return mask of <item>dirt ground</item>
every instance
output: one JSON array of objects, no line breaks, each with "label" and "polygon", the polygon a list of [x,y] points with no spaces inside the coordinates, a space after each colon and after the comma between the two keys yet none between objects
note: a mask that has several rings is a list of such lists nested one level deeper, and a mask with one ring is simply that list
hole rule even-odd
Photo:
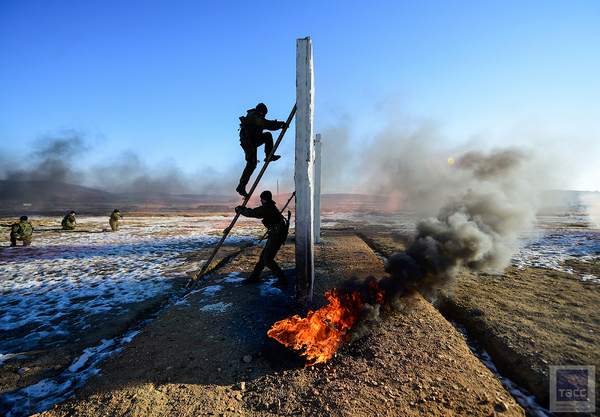
[{"label": "dirt ground", "polygon": [[[588,262],[573,258],[562,265],[572,267],[574,274],[541,268],[518,269],[510,266],[501,275],[463,269],[457,281],[449,287],[442,290],[434,304],[447,319],[464,326],[475,345],[486,350],[501,374],[535,395],[536,402],[545,408],[549,408],[549,365],[600,365],[600,284],[581,280],[579,274],[600,276],[600,257]],[[390,235],[382,231],[362,230],[362,236],[372,248],[387,257],[410,240],[410,236]],[[596,383],[596,400],[600,394],[600,386]],[[576,224],[571,227],[581,227]]]},{"label": "dirt ground", "polygon": [[[416,293],[406,294],[402,311],[386,310],[377,322],[368,323],[355,333],[356,338],[342,347],[330,362],[312,367],[281,367],[290,364],[289,358],[279,350],[270,346],[265,335],[274,322],[296,313],[293,287],[261,295],[261,286],[228,283],[222,279],[235,272],[249,274],[261,248],[256,247],[242,252],[198,287],[224,286],[219,296],[207,304],[204,291],[193,292],[185,301],[165,311],[136,337],[120,355],[110,359],[102,369],[102,375],[94,378],[72,399],[41,414],[45,417],[75,415],[83,416],[114,415],[148,416],[179,415],[259,416],[276,414],[311,416],[446,415],[451,414],[485,416],[494,414],[523,416],[524,412],[488,369],[474,357],[462,337],[433,307]],[[321,244],[315,248],[316,266],[315,307],[325,303],[322,294],[351,276],[383,276],[384,262],[352,231],[332,231],[325,231]],[[281,263],[293,282],[294,245],[288,243],[280,253]]]},{"label": "dirt ground", "polygon": [[[292,284],[282,292],[265,284],[245,286],[225,278],[238,273],[240,278],[249,275],[262,247],[230,252],[231,260],[206,277],[184,300],[163,311],[117,355],[107,360],[100,374],[90,379],[73,397],[38,416],[161,416],[172,415],[259,416],[274,415],[324,416],[473,415],[526,415],[499,380],[478,360],[449,320],[459,323],[488,351],[501,372],[536,395],[538,403],[547,408],[548,365],[600,364],[599,284],[581,281],[578,276],[542,269],[509,269],[501,275],[464,271],[454,286],[441,292],[434,307],[416,292],[406,291],[401,311],[385,308],[378,320],[364,323],[328,363],[310,367],[298,367],[298,358],[274,344],[264,335],[274,322],[301,312],[294,302],[294,245],[290,239],[277,256]],[[315,246],[315,309],[325,305],[324,293],[351,277],[384,276],[384,258],[401,249],[412,237],[392,234],[383,228],[350,223],[323,231],[322,242]],[[571,267],[600,275],[598,263],[572,261]],[[221,286],[213,298],[206,299],[216,286]],[[264,282],[272,277],[267,270],[262,275]]]}]

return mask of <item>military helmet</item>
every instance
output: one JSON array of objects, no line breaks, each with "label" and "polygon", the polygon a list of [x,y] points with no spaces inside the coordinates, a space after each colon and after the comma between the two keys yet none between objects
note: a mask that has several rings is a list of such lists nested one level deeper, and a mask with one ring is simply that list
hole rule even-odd
[{"label": "military helmet", "polygon": [[272,201],[272,194],[270,191],[266,190],[260,194],[260,198],[267,201]]},{"label": "military helmet", "polygon": [[24,215],[20,217],[20,219],[21,221],[28,220],[28,216]]},{"label": "military helmet", "polygon": [[256,110],[260,112],[265,114],[265,116],[268,112],[268,110],[265,104],[264,103],[260,103],[256,106]]}]

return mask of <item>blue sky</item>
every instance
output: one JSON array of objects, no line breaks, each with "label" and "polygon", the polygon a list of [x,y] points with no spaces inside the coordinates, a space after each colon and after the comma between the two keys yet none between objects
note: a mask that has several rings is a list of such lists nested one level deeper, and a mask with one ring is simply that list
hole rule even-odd
[{"label": "blue sky", "polygon": [[[117,190],[125,178],[173,179],[172,191],[232,193],[244,163],[237,136],[238,118],[261,101],[269,107],[268,118],[286,120],[295,100],[296,39],[312,37],[315,81],[315,133],[323,133],[324,192],[368,192],[374,186],[364,181],[366,170],[383,164],[372,151],[380,146],[396,147],[385,154],[398,156],[414,135],[423,138],[423,161],[442,160],[466,150],[518,146],[531,150],[548,187],[600,191],[600,1],[383,1],[379,2],[331,1],[220,1],[0,1],[0,161],[4,166],[0,179],[43,160],[47,144],[62,140],[75,144],[64,157],[70,171],[65,181]],[[270,166],[263,185],[293,187],[293,127],[287,134],[280,149],[283,158]],[[28,156],[24,164],[12,156]]]}]

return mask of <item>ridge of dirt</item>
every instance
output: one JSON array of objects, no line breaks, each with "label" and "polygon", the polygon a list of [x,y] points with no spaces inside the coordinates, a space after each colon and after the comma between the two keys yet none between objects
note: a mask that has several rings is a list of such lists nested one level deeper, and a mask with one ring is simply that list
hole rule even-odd
[{"label": "ridge of dirt", "polygon": [[[600,302],[600,291],[596,283],[582,281],[579,276],[562,272],[536,268],[517,269],[510,266],[502,275],[463,272],[455,290],[443,292],[440,301],[440,311],[447,317],[465,326],[469,334],[479,341],[493,359],[500,372],[535,395],[537,403],[547,408],[549,404],[549,365],[600,365],[600,314],[597,309]],[[596,399],[600,393],[599,387],[596,387]]]},{"label": "ridge of dirt", "polygon": [[[600,365],[600,287],[597,283],[582,280],[580,276],[586,274],[600,276],[600,257],[593,261],[570,260],[563,263],[574,270],[575,274],[540,268],[508,268],[501,274],[493,274],[485,271],[475,272],[462,268],[458,279],[440,292],[435,304],[446,319],[464,326],[470,338],[487,351],[500,373],[534,395],[537,403],[545,408],[549,408],[549,365]],[[411,240],[411,236],[369,228],[358,232],[372,249],[386,257],[401,249]],[[574,413],[560,413],[564,415],[582,416],[598,414]],[[600,398],[600,384],[596,384],[596,398]]]},{"label": "ridge of dirt", "polygon": [[[300,313],[295,305],[293,286],[281,291],[268,285],[274,280],[269,271],[263,272],[261,285],[241,285],[238,280],[249,275],[262,248],[260,244],[243,251],[200,283],[187,297],[163,312],[126,346],[122,352],[106,361],[100,374],[93,378],[70,399],[40,414],[45,417],[114,415],[135,416],[190,415],[248,416],[285,415],[319,416],[448,415],[487,416],[491,415],[524,416],[524,411],[498,380],[472,353],[461,335],[427,302],[417,293],[408,291],[402,299],[405,308],[399,311],[384,308],[378,320],[364,323],[329,362],[311,367],[284,368],[276,350],[269,349],[265,334],[275,321]],[[371,250],[353,231],[325,231],[319,244],[315,246],[315,280],[313,305],[315,309],[325,305],[324,293],[352,276],[365,279],[369,274],[381,279],[385,261]],[[293,285],[294,246],[291,242],[283,247],[277,259]]]}]

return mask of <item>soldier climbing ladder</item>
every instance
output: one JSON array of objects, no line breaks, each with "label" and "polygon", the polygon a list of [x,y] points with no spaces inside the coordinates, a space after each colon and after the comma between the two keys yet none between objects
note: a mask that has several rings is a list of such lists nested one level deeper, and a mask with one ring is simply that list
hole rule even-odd
[{"label": "soldier climbing ladder", "polygon": [[[267,158],[265,164],[262,168],[248,193],[248,196],[243,199],[242,207],[245,207],[256,188],[268,166],[271,161],[272,156],[274,155],[296,112],[297,107],[295,104],[286,122],[286,125],[282,129],[277,140]],[[195,287],[199,280],[206,272],[229,233],[239,218],[240,214],[236,213],[230,225],[224,230],[223,235],[212,254],[203,266],[200,272],[193,276],[188,284],[189,290],[190,292]]]}]

